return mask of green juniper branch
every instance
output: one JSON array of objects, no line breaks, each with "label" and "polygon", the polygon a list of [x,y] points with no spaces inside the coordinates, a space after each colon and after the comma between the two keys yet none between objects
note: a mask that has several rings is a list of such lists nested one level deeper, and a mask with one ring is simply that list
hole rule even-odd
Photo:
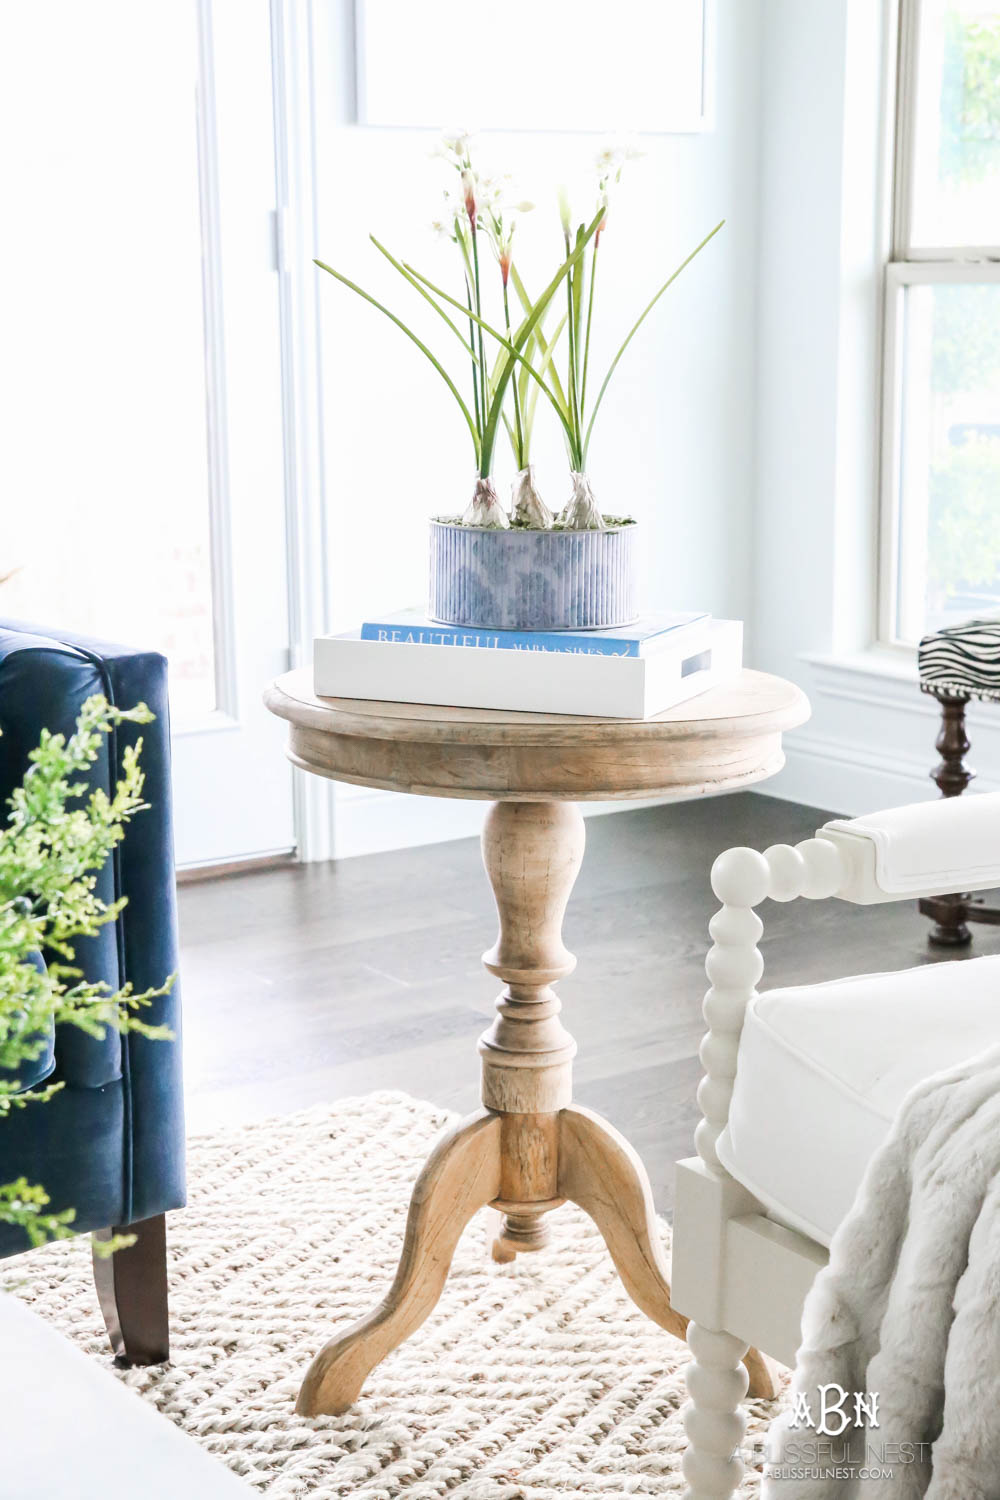
[{"label": "green juniper branch", "polygon": [[[126,712],[95,695],[84,703],[71,736],[43,732],[22,783],[8,800],[9,819],[0,830],[0,1067],[9,1075],[0,1079],[0,1126],[12,1109],[43,1104],[63,1087],[59,1082],[21,1091],[15,1070],[42,1055],[53,1026],[70,1025],[101,1038],[108,1027],[157,1039],[171,1036],[167,1028],[146,1023],[139,1012],[170,990],[173,980],[137,995],[128,984],[113,993],[105,984],[87,982],[74,963],[74,941],[94,935],[121,912],[125,899],[106,904],[96,892],[96,876],[123,837],[131,817],[145,809],[140,742],[123,750],[120,777],[110,797],[102,788],[89,789],[84,779],[97,758],[103,737],[122,722],[147,723],[154,717],[143,703]],[[0,1222],[21,1226],[31,1244],[72,1233],[73,1210],[46,1213],[49,1200],[44,1189],[21,1178],[0,1188]],[[103,1246],[104,1254],[129,1241],[120,1238]],[[44,967],[35,962],[40,951],[51,957]]]}]

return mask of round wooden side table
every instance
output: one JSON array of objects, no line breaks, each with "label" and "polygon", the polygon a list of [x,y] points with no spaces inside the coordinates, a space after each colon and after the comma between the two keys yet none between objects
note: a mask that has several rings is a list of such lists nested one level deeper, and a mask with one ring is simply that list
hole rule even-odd
[{"label": "round wooden side table", "polygon": [[[544,1215],[569,1199],[597,1222],[629,1296],[658,1324],[683,1338],[686,1321],[670,1305],[669,1271],[659,1238],[649,1181],[641,1161],[626,1140],[598,1115],[572,1103],[571,1070],[576,1044],[560,1022],[560,1001],[552,987],[576,966],[561,940],[562,919],[584,852],[584,822],[577,803],[585,800],[697,796],[751,785],[782,766],[781,732],[805,722],[810,710],[803,692],[784,680],[751,671],[651,720],[633,721],[425,706],[316,697],[310,670],[280,676],[264,695],[269,710],[290,722],[288,756],[299,768],[339,780],[417,794],[489,800],[481,845],[499,916],[499,936],[482,961],[503,983],[495,1021],[480,1040],[482,1108],[453,1127],[434,1148],[414,1187],[397,1275],[385,1298],[370,1314],[328,1342],[312,1362],[299,1393],[298,1412],[340,1414],[354,1402],[369,1372],[427,1318],[441,1294],[459,1237],[476,1210],[490,1205],[496,1213],[493,1255],[502,1261],[545,1244]],[[770,1389],[769,1373],[759,1355],[750,1372],[760,1394]]]}]

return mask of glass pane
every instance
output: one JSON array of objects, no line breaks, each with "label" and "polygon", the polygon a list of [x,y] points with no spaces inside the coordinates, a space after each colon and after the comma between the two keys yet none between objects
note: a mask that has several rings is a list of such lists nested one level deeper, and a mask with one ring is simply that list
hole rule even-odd
[{"label": "glass pane", "polygon": [[162,650],[170,660],[175,722],[189,721],[215,707],[204,330],[196,109],[197,39],[194,4],[136,5],[133,0],[104,0],[94,7],[71,0],[6,8],[0,83],[5,138],[21,145],[4,153],[2,197],[18,209],[0,248],[4,285],[18,290],[4,306],[4,364],[17,375],[5,397],[5,436],[0,456],[3,523],[0,532],[0,574],[15,570],[0,590],[0,614]]},{"label": "glass pane", "polygon": [[913,173],[912,240],[913,246],[1000,246],[1000,3],[996,0],[922,0],[916,101]]},{"label": "glass pane", "polygon": [[1000,283],[909,286],[905,292],[904,319],[897,638],[913,644],[926,631],[1000,609]]}]

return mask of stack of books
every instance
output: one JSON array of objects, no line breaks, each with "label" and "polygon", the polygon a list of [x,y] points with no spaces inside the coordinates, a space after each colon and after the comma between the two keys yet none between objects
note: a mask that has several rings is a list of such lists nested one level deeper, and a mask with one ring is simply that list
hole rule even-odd
[{"label": "stack of books", "polygon": [[604,630],[553,632],[520,632],[448,626],[433,622],[415,610],[407,610],[344,634],[318,637],[315,642],[314,685],[317,695],[462,707],[638,719],[653,717],[738,674],[742,665],[742,621],[716,620],[707,614],[675,613],[651,615],[628,627]]}]

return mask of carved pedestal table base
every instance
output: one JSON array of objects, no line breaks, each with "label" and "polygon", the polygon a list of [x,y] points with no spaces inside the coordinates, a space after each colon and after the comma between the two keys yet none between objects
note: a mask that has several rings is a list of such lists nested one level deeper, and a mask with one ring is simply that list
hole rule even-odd
[{"label": "carved pedestal table base", "polygon": [[[397,1275],[379,1307],[325,1344],[306,1373],[296,1408],[301,1414],[340,1414],[355,1401],[370,1370],[420,1326],[439,1300],[460,1235],[476,1211],[489,1205],[494,1211],[493,1255],[500,1261],[546,1245],[546,1215],[569,1200],[583,1208],[599,1227],[627,1292],[652,1321],[682,1339],[687,1323],[670,1305],[669,1270],[660,1240],[648,1177],[635,1151],[609,1123],[572,1102],[571,1071],[576,1045],[562,1023],[555,985],[576,966],[561,937],[562,918],[584,853],[584,822],[575,800],[608,796],[642,796],[661,789],[683,796],[758,780],[781,765],[780,730],[806,718],[808,707],[798,690],[776,679],[745,672],[738,689],[709,694],[660,719],[639,723],[317,699],[300,673],[291,673],[268,690],[268,707],[293,723],[289,757],[304,767],[333,777],[437,794],[495,798],[483,830],[483,857],[498,907],[499,935],[483,962],[503,983],[494,1023],[480,1040],[483,1107],[451,1129],[435,1147],[414,1187]],[[747,1359],[753,1395],[773,1394],[773,1377],[766,1361],[752,1350]]]}]

